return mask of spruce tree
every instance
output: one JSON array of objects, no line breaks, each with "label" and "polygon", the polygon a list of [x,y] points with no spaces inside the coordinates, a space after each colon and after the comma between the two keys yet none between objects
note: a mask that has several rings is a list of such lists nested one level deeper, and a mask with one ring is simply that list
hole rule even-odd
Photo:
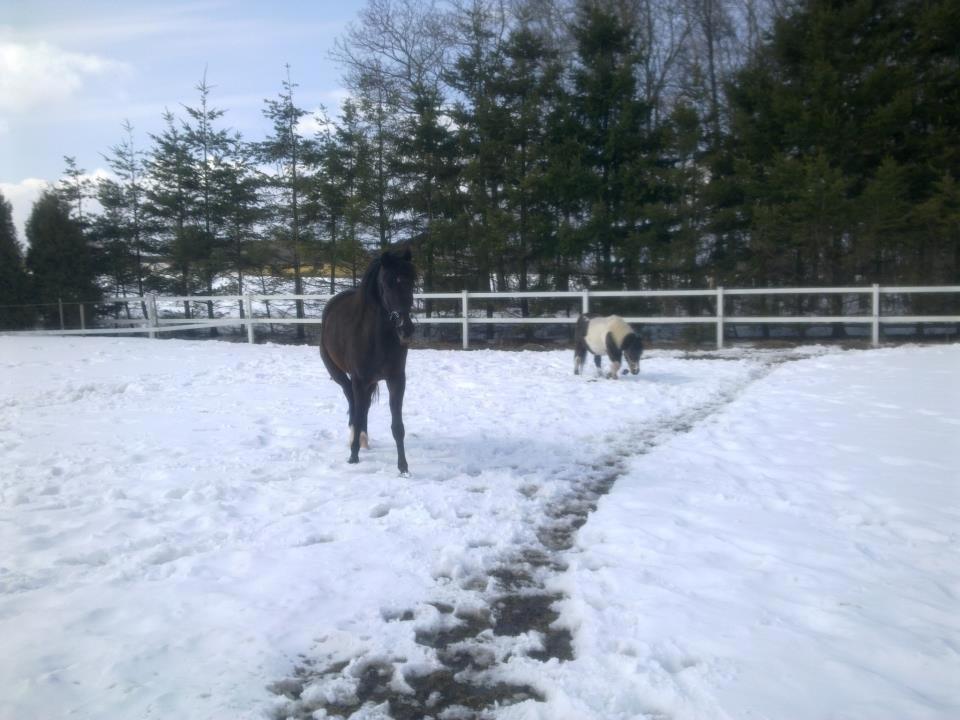
[{"label": "spruce tree", "polygon": [[[131,290],[143,297],[147,278],[144,256],[155,251],[150,244],[144,218],[144,160],[142,152],[136,149],[132,124],[126,120],[122,124],[124,138],[117,144],[112,146],[104,158],[117,179],[100,179],[98,187],[98,200],[103,211],[95,223],[94,231],[108,247],[107,253],[114,278],[118,295],[125,295]],[[141,302],[141,312],[146,316],[146,306]]]},{"label": "spruce tree", "polygon": [[0,192],[0,329],[19,329],[30,325],[34,308],[26,307],[32,300],[29,290],[29,281],[25,270],[22,250],[19,244],[12,214],[12,206]]},{"label": "spruce tree", "polygon": [[[267,177],[267,184],[276,190],[275,221],[282,243],[287,249],[286,259],[294,277],[294,294],[304,294],[303,272],[305,245],[309,240],[309,235],[304,226],[304,205],[312,182],[311,171],[307,164],[308,158],[317,156],[315,141],[300,136],[297,125],[308,113],[294,103],[294,91],[297,86],[290,78],[290,66],[286,65],[286,78],[282,82],[282,89],[277,98],[265,101],[264,116],[273,124],[273,134],[258,145],[260,160],[275,167],[275,172]],[[296,300],[296,318],[305,318],[303,300]],[[296,335],[298,339],[305,339],[304,324],[297,324]]]},{"label": "spruce tree", "polygon": [[628,283],[633,287],[639,280],[638,263],[642,253],[642,237],[638,232],[644,204],[649,200],[644,166],[649,155],[645,130],[650,109],[636,93],[636,68],[639,55],[630,28],[623,24],[617,14],[600,3],[584,0],[578,6],[576,20],[572,31],[577,43],[578,64],[573,73],[574,96],[573,107],[579,129],[578,141],[584,174],[583,197],[589,208],[589,219],[583,230],[592,240],[598,280],[603,288]]},{"label": "spruce tree", "polygon": [[[157,239],[157,251],[167,262],[172,275],[160,284],[162,289],[171,289],[178,295],[185,296],[193,293],[197,266],[204,259],[203,230],[195,222],[199,200],[199,185],[195,174],[189,145],[172,112],[166,111],[163,116],[165,126],[162,132],[151,136],[153,145],[144,165],[150,181],[145,182],[145,211],[151,232]],[[191,317],[192,311],[190,303],[184,300],[185,317]]]},{"label": "spruce tree", "polygon": [[[54,191],[45,191],[35,203],[27,222],[26,233],[29,246],[26,257],[26,266],[32,277],[35,295],[38,301],[48,306],[61,300],[66,303],[87,302],[97,301],[101,295],[96,276],[96,263],[93,251],[86,239],[78,221],[72,217],[70,207],[60,194]],[[48,320],[53,317],[48,310],[46,314]]]},{"label": "spruce tree", "polygon": [[[183,135],[192,157],[192,170],[197,186],[196,225],[199,229],[197,255],[206,293],[211,296],[214,291],[214,282],[225,261],[225,231],[227,205],[223,196],[225,190],[220,182],[224,158],[228,151],[230,139],[227,129],[215,127],[226,111],[210,105],[209,98],[212,87],[207,84],[205,72],[203,78],[195,87],[200,96],[198,106],[183,106],[188,118],[183,125]],[[206,301],[208,319],[214,318],[213,301]],[[219,333],[213,326],[209,332],[213,337]]]}]

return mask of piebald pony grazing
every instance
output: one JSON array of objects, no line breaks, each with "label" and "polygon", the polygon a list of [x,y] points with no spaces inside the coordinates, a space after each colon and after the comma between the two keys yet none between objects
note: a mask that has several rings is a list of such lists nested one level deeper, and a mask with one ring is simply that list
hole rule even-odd
[{"label": "piebald pony grazing", "polygon": [[575,344],[575,364],[574,371],[576,375],[580,374],[588,350],[594,354],[597,373],[601,375],[601,356],[607,353],[611,362],[609,377],[615,380],[619,373],[621,360],[625,359],[631,373],[635,375],[639,373],[639,360],[644,348],[640,337],[621,317],[614,315],[606,317],[592,317],[588,315],[581,315],[576,323]]}]

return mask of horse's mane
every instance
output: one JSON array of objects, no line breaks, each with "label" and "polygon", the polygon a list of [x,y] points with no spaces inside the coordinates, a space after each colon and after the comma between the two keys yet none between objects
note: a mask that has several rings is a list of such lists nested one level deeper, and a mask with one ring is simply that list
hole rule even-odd
[{"label": "horse's mane", "polygon": [[382,266],[382,256],[378,256],[370,263],[361,280],[360,285],[360,292],[369,302],[377,304],[380,302],[380,297],[379,286],[377,280],[378,274]]}]

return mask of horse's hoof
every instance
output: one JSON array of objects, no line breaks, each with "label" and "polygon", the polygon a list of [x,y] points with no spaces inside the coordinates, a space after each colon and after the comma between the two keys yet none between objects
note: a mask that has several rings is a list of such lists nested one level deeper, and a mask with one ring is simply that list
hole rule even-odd
[{"label": "horse's hoof", "polygon": [[400,471],[399,473],[399,477],[404,478],[410,478],[410,474],[409,471]]},{"label": "horse's hoof", "polygon": [[347,460],[349,464],[358,464],[359,462],[359,457],[351,457]]}]

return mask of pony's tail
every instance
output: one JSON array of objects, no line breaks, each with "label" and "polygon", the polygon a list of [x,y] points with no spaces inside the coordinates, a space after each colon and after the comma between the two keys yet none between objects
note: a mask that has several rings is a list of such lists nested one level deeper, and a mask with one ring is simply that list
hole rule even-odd
[{"label": "pony's tail", "polygon": [[590,316],[586,314],[581,314],[578,319],[576,325],[576,338],[582,338],[586,336],[590,318]]}]

